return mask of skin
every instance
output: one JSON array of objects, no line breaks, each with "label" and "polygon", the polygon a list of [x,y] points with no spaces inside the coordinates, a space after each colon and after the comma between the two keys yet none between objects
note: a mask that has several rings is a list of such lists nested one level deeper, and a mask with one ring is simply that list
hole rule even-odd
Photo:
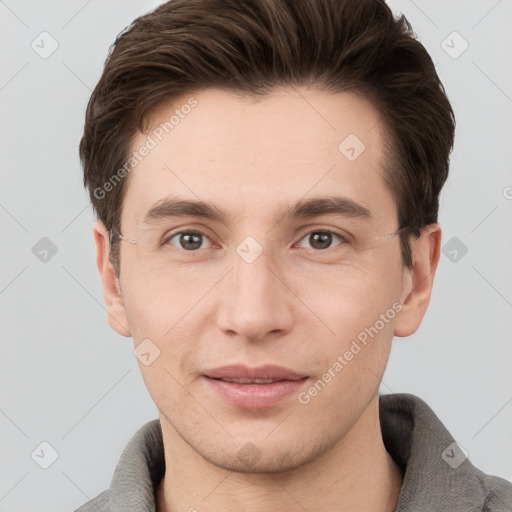
[{"label": "skin", "polygon": [[[137,243],[121,243],[120,274],[114,272],[108,254],[108,234],[100,221],[94,225],[97,259],[110,324],[120,335],[133,337],[136,346],[148,337],[161,352],[150,366],[139,364],[146,384],[160,412],[167,472],[158,490],[158,511],[257,511],[394,510],[403,478],[383,445],[378,415],[378,392],[394,336],[408,336],[417,330],[428,305],[440,251],[441,231],[437,224],[424,228],[420,238],[412,241],[413,266],[403,268],[398,237],[381,239],[398,228],[395,200],[383,179],[385,129],[373,104],[352,93],[334,94],[311,89],[279,89],[259,101],[211,89],[178,98],[151,115],[149,132],[193,96],[199,104],[131,171],[121,217],[121,234]],[[207,369],[238,363],[252,367],[274,363],[308,376],[300,390],[309,390],[366,327],[372,326],[394,304],[402,304],[402,310],[305,406],[292,394],[271,408],[252,410],[231,405],[210,388],[202,375]],[[282,205],[296,200],[333,195],[343,195],[369,210],[370,219],[323,216],[286,222],[280,215]],[[171,195],[212,202],[233,216],[226,224],[193,217],[165,219],[151,225],[143,224],[143,216],[155,203]],[[196,252],[184,250],[175,236],[170,247],[164,236],[184,228],[198,230],[208,237]],[[313,246],[308,233],[320,228],[351,234],[348,242],[334,237],[330,248],[320,250]],[[337,148],[349,134],[355,134],[367,147],[352,163]],[[251,235],[264,251],[250,264],[236,253],[236,246]],[[258,456],[247,462],[236,455],[249,442]],[[144,144],[147,134],[138,133],[133,143],[134,150]]]}]

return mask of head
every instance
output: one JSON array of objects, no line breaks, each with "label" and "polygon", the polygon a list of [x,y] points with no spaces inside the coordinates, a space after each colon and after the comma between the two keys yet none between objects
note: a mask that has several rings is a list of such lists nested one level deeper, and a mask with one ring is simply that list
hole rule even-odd
[{"label": "head", "polygon": [[[266,0],[174,0],[138,19],[117,38],[89,103],[80,151],[85,179],[98,220],[95,230],[99,267],[111,326],[151,353],[151,364],[140,363],[146,384],[168,427],[207,460],[224,467],[240,469],[239,449],[249,442],[258,448],[258,458],[250,470],[265,471],[296,467],[334,445],[357,424],[368,405],[375,399],[394,335],[407,336],[417,330],[427,306],[439,255],[440,231],[437,222],[440,191],[447,177],[454,132],[454,115],[429,55],[413,35],[405,18],[395,19],[383,0],[313,0],[306,2]],[[288,368],[305,379],[297,392],[266,408],[235,405],[221,397],[207,376],[219,367],[240,364],[250,368],[273,364]],[[270,437],[275,421],[292,413]],[[208,413],[198,404],[211,403]]]}]

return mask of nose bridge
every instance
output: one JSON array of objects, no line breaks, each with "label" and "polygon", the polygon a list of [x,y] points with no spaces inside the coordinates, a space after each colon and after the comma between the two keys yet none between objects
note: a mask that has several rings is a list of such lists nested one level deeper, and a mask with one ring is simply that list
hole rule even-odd
[{"label": "nose bridge", "polygon": [[281,281],[282,277],[274,262],[270,249],[264,248],[252,237],[248,237],[237,246],[233,259],[233,266],[223,300],[223,304],[219,318],[220,327],[224,330],[234,331],[246,339],[253,340],[259,339],[272,331],[286,331],[291,328],[292,318],[290,295]]},{"label": "nose bridge", "polygon": [[268,298],[269,293],[276,280],[274,266],[272,263],[272,256],[269,249],[257,248],[250,241],[241,243],[236,251],[233,264],[233,274],[235,290],[239,297],[244,298],[246,294],[249,298],[253,297],[256,299],[258,295]]}]

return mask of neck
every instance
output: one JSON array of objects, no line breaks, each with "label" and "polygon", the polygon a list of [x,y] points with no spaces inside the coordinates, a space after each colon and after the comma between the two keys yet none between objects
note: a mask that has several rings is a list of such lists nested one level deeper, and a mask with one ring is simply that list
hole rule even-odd
[{"label": "neck", "polygon": [[370,510],[378,512],[391,512],[395,510],[402,483],[402,474],[383,446],[378,413],[378,398],[375,398],[348,433],[328,451],[306,465],[282,473],[239,473],[226,470],[212,464],[203,458],[179,436],[166,419],[161,418],[166,464],[166,472],[157,492],[157,512],[175,512],[181,510],[201,512],[226,512],[244,510],[252,512],[308,511],[312,512],[330,510],[345,512],[356,510]]}]

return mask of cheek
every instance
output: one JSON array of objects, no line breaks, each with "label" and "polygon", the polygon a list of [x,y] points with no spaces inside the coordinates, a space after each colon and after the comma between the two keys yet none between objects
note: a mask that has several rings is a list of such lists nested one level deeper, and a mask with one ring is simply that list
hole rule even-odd
[{"label": "cheek", "polygon": [[336,334],[348,333],[354,335],[354,330],[360,330],[372,324],[394,304],[400,298],[401,288],[401,274],[399,268],[389,268],[383,271],[371,270],[363,270],[351,271],[345,269],[339,272],[319,273],[295,284],[299,297],[309,309],[317,314],[318,318]]},{"label": "cheek", "polygon": [[127,261],[126,270],[121,276],[127,284],[123,289],[123,298],[130,325],[135,341],[147,337],[154,336],[159,339],[166,338],[170,331],[194,306],[208,291],[209,281],[196,276],[193,280],[187,274],[177,270],[172,271],[164,268],[157,268],[134,259],[133,261]]},{"label": "cheek", "polygon": [[[204,325],[199,321],[192,321],[201,309],[194,307],[198,300],[197,294],[175,280],[156,278],[151,278],[151,273],[140,272],[131,276],[131,287],[125,301],[126,310],[132,332],[136,354],[150,352],[150,361],[138,356],[141,373],[150,394],[157,405],[179,406],[182,412],[187,403],[187,394],[185,390],[189,388],[193,374],[191,364],[194,360],[194,354],[199,353],[199,341],[201,337],[198,330]],[[205,290],[199,290],[204,296]]]},{"label": "cheek", "polygon": [[[125,274],[126,281],[130,283],[124,294],[125,307],[135,347],[150,340],[156,346],[160,356],[148,367],[141,363],[140,367],[148,387],[155,383],[172,379],[170,375],[180,375],[183,380],[188,374],[190,369],[185,367],[194,359],[194,354],[200,353],[199,346],[205,324],[203,320],[205,313],[203,308],[208,302],[203,300],[211,287],[211,279],[203,279],[199,276],[191,280],[188,276],[173,272],[161,273],[138,264],[133,272]],[[161,375],[155,376],[159,368],[165,372]]]},{"label": "cheek", "polygon": [[[393,337],[394,324],[397,313],[401,306],[398,300],[400,296],[400,269],[397,267],[388,271],[344,272],[323,277],[316,276],[315,286],[301,288],[301,299],[315,315],[309,313],[307,322],[303,327],[309,334],[306,338],[315,340],[314,344],[306,343],[302,348],[311,360],[316,360],[315,368],[317,376],[332,368],[331,372],[342,375],[332,367],[337,361],[336,369],[341,370],[341,365],[346,378],[355,370],[350,378],[353,383],[369,376],[364,373],[370,368],[375,372],[372,377],[384,370]],[[335,379],[341,385],[344,379]]]},{"label": "cheek", "polygon": [[318,337],[318,327],[311,324],[307,328],[315,340],[315,345],[310,344],[304,348],[312,368],[312,377],[310,385],[299,398],[299,402],[308,406],[304,412],[309,417],[330,415],[336,425],[346,422],[348,417],[357,417],[357,411],[361,411],[378,391],[380,381],[385,369],[392,342],[394,321],[401,304],[396,299],[398,291],[392,285],[394,281],[386,277],[378,281],[373,278],[343,281],[338,285],[331,285],[321,293],[310,290],[308,300],[311,308],[334,333],[324,330],[326,335]]}]

